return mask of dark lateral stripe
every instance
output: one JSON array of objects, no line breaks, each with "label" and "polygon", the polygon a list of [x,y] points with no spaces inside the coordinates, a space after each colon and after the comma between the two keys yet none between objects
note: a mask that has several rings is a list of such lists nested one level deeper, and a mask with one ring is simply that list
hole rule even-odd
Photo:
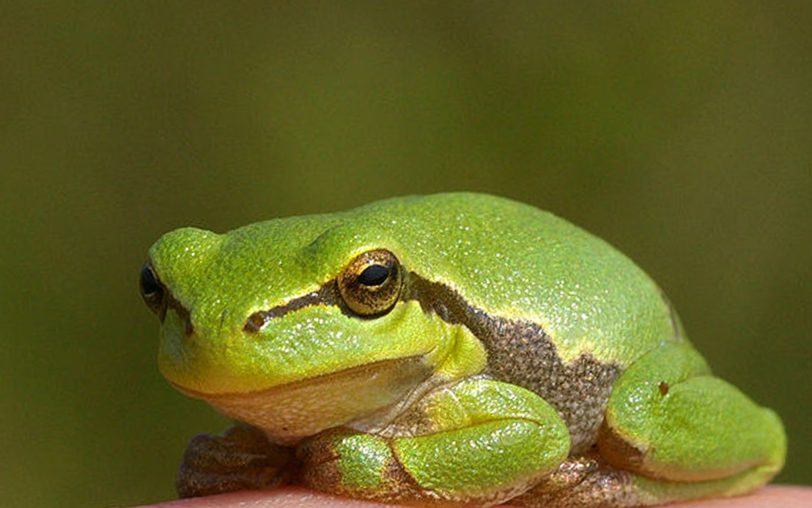
[{"label": "dark lateral stripe", "polygon": [[425,312],[434,313],[444,321],[451,324],[463,324],[478,336],[472,326],[473,322],[472,317],[479,315],[485,316],[485,312],[468,304],[462,296],[454,290],[444,284],[431,281],[422,277],[414,272],[410,272],[407,281],[407,286],[401,298],[405,301],[417,301]]}]

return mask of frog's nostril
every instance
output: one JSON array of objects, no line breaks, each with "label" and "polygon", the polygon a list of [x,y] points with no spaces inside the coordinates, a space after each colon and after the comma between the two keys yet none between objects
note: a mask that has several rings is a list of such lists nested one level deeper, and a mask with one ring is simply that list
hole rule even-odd
[{"label": "frog's nostril", "polygon": [[157,277],[151,265],[148,261],[143,267],[140,274],[139,287],[141,295],[146,305],[158,315],[164,303],[164,289]]}]

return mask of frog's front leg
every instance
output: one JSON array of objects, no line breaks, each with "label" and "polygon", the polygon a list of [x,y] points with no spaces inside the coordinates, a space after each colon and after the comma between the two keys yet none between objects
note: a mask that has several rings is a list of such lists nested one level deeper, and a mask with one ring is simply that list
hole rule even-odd
[{"label": "frog's front leg", "polygon": [[237,424],[219,436],[204,434],[197,435],[189,442],[181,464],[176,482],[176,488],[181,498],[202,496],[247,489],[272,488],[287,479],[285,475],[292,460],[292,450],[269,442],[262,430],[243,424]]},{"label": "frog's front leg", "polygon": [[408,502],[446,501],[487,505],[499,503],[528,489],[541,477],[556,469],[567,456],[570,448],[570,438],[566,425],[550,405],[534,393],[514,385],[481,378],[467,380],[432,391],[384,432],[375,434],[339,429],[320,435],[301,445],[297,452],[302,465],[302,481],[313,488],[355,497],[385,501]]}]

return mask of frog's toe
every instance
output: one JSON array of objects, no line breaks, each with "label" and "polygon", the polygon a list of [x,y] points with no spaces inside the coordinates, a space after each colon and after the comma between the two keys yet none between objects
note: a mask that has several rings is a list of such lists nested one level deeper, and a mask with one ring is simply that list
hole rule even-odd
[{"label": "frog's toe", "polygon": [[290,463],[290,450],[270,443],[260,431],[254,428],[240,425],[230,428],[221,436],[202,434],[195,436],[189,443],[179,470],[176,485],[178,495],[182,498],[202,496],[241,490],[275,487],[284,480],[283,476],[284,466]]}]

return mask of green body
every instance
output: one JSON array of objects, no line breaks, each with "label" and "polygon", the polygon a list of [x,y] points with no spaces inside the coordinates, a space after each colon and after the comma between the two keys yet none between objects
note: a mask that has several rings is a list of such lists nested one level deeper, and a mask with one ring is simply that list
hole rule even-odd
[{"label": "green body", "polygon": [[178,389],[208,402],[243,425],[225,436],[192,441],[177,485],[184,496],[297,481],[319,489],[357,497],[392,501],[491,504],[512,500],[514,504],[556,506],[631,506],[746,492],[768,481],[784,464],[785,438],[778,418],[714,376],[684,336],[678,319],[657,285],[631,261],[603,241],[547,212],[497,197],[463,193],[390,199],[341,213],[279,219],[250,225],[222,235],[188,227],[166,234],[151,249],[141,288],[162,321],[159,361],[162,372]]}]

